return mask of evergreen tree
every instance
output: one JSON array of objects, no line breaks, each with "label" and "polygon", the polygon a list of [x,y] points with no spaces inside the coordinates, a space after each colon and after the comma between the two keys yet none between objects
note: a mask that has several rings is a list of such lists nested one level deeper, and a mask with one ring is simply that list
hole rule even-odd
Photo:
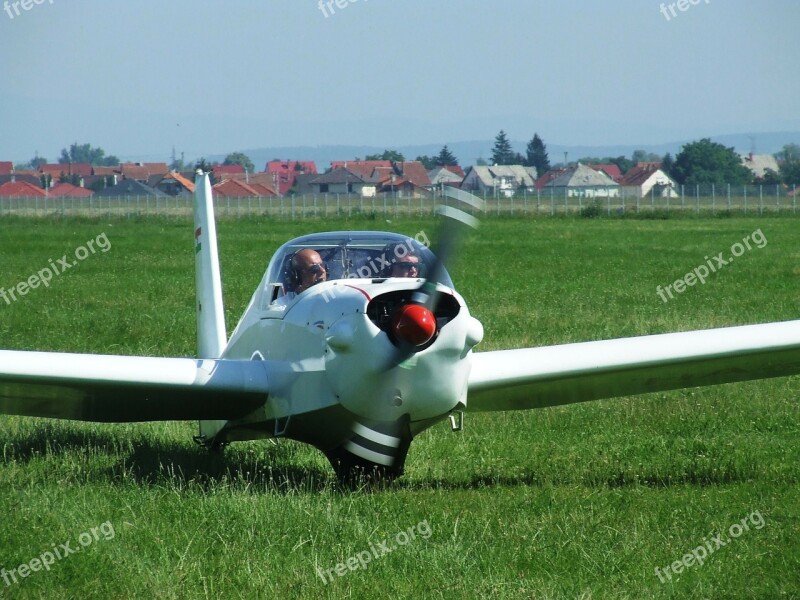
[{"label": "evergreen tree", "polygon": [[446,144],[442,149],[439,154],[436,158],[436,166],[458,166],[458,160],[452,153],[448,148]]},{"label": "evergreen tree", "polygon": [[494,146],[492,150],[492,155],[491,160],[492,164],[501,165],[506,165],[513,164],[516,156],[509,141],[505,132],[501,130],[496,137]]},{"label": "evergreen tree", "polygon": [[526,151],[526,166],[532,166],[536,168],[537,172],[537,177],[541,177],[545,173],[551,169],[550,163],[545,144],[536,132],[527,146]]}]

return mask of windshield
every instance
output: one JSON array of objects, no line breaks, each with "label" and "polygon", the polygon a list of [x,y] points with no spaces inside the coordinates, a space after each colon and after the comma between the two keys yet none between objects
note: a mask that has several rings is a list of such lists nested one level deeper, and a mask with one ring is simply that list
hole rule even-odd
[{"label": "windshield", "polygon": [[[292,257],[301,250],[312,249],[318,252],[327,270],[327,280],[354,278],[378,279],[410,275],[415,278],[425,278],[435,261],[434,255],[428,248],[429,240],[423,231],[413,237],[387,232],[330,232],[307,235],[293,240],[283,245],[273,257],[268,268],[265,284],[271,288],[280,283],[284,293],[295,292],[292,274]],[[441,282],[452,287],[449,275],[445,272]],[[418,264],[415,270],[403,270],[411,262]]]}]

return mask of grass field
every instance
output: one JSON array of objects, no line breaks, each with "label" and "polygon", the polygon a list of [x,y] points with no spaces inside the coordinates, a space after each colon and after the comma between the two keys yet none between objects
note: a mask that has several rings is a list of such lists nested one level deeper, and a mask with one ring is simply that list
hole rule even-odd
[{"label": "grass field", "polygon": [[[14,569],[68,542],[80,551],[14,582],[0,579],[0,598],[337,598],[408,597],[431,598],[799,598],[800,592],[800,376],[624,398],[528,412],[466,415],[464,432],[452,433],[445,422],[423,433],[412,443],[404,477],[383,491],[339,492],[329,465],[317,450],[290,441],[239,443],[214,457],[193,445],[196,423],[101,425],[0,416],[0,568]],[[800,224],[795,217],[680,220],[486,219],[452,270],[453,280],[486,331],[480,351],[799,318],[800,312]],[[195,334],[192,224],[187,220],[73,220],[0,218],[0,287],[8,289],[104,233],[110,246],[9,304],[0,299],[0,348],[168,356],[193,355]],[[228,331],[232,331],[274,250],[292,236],[329,229],[386,229],[411,234],[435,229],[432,220],[355,220],[317,221],[222,220],[218,231]],[[665,304],[655,290],[670,284],[760,228],[766,241]],[[360,569],[337,576],[334,567],[386,541],[395,540],[395,549]],[[664,571],[699,546],[713,548],[701,564]],[[397,536],[416,527],[416,539]],[[334,568],[331,582],[319,574]],[[727,544],[714,549],[716,534]]]}]

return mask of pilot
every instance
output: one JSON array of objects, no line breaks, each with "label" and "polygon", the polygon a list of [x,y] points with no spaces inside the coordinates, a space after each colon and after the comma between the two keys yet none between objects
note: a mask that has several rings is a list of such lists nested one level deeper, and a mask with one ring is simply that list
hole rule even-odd
[{"label": "pilot", "polygon": [[311,248],[306,248],[295,253],[291,260],[291,279],[293,283],[294,291],[299,294],[310,287],[327,280],[327,269],[319,253]]},{"label": "pilot", "polygon": [[387,270],[386,276],[391,277],[404,277],[415,278],[419,276],[420,266],[420,257],[413,248],[406,244],[402,243],[396,243],[388,245],[383,256],[392,264]]}]

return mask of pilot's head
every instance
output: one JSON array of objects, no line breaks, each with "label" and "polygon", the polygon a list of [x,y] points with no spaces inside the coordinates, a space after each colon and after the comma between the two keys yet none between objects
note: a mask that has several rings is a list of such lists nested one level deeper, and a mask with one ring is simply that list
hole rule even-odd
[{"label": "pilot's head", "polygon": [[295,292],[299,293],[319,283],[326,281],[327,277],[327,270],[321,257],[317,251],[309,248],[298,251],[294,254],[291,260],[291,268],[294,275],[295,287]]},{"label": "pilot's head", "polygon": [[391,264],[386,275],[389,277],[408,277],[415,278],[419,276],[421,266],[420,262],[420,258],[415,249],[408,243],[396,243],[388,245],[385,252],[385,259]]}]

